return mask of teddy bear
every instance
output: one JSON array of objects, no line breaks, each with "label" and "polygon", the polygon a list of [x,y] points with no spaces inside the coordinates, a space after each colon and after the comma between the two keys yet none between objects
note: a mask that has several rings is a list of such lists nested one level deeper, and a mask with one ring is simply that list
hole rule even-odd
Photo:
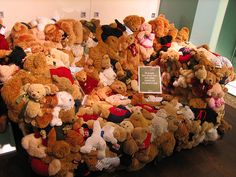
[{"label": "teddy bear", "polygon": [[214,85],[217,81],[218,82],[217,76],[212,72],[208,71],[207,72],[207,77],[205,79],[206,84],[210,85]]},{"label": "teddy bear", "polygon": [[216,68],[215,67],[214,63],[207,58],[207,56],[204,51],[198,50],[200,49],[196,49],[192,51],[194,58],[199,64],[204,65],[206,70],[208,71],[212,71]]},{"label": "teddy bear", "polygon": [[3,20],[1,18],[0,21],[0,50],[4,49],[5,50],[9,50],[9,45],[5,37],[6,28],[3,24]]},{"label": "teddy bear", "polygon": [[194,68],[195,73],[194,71],[194,73],[195,77],[199,79],[201,84],[202,82],[203,84],[203,82],[207,77],[207,71],[204,65],[198,64],[200,65],[195,65]]},{"label": "teddy bear", "polygon": [[60,91],[62,92],[57,92],[56,95],[58,100],[58,104],[53,108],[53,112],[52,113],[53,117],[50,123],[51,126],[60,126],[62,125],[62,121],[59,117],[59,114],[62,108],[64,110],[68,110],[72,108],[73,108],[74,104],[74,100],[72,96],[72,95],[65,91]]},{"label": "teddy bear", "polygon": [[188,42],[189,38],[190,31],[189,28],[185,27],[182,27],[178,32],[176,37],[175,40],[175,41],[179,43],[182,42]]},{"label": "teddy bear", "polygon": [[79,82],[79,84],[85,94],[90,94],[94,89],[95,88],[97,87],[99,82],[94,78],[88,75],[87,74],[85,70],[82,70],[78,72],[75,75],[76,78]]},{"label": "teddy bear", "polygon": [[104,158],[105,156],[106,143],[104,139],[101,136],[101,128],[100,124],[98,120],[95,120],[93,126],[93,132],[91,136],[86,140],[85,145],[80,148],[80,152],[85,154],[89,153],[94,149],[96,149],[98,153],[97,154],[97,158],[100,159]]},{"label": "teddy bear", "polygon": [[138,32],[140,28],[140,27],[145,21],[144,17],[139,16],[135,15],[128,15],[130,16],[126,16],[123,20],[123,21],[125,25],[126,26],[133,32]]},{"label": "teddy bear", "polygon": [[165,132],[169,131],[168,130],[168,123],[166,119],[167,115],[168,114],[166,114],[164,109],[160,109],[155,115],[151,122],[150,126],[149,127],[150,131],[152,135],[151,142],[153,142],[157,136],[159,136]]},{"label": "teddy bear", "polygon": [[120,49],[119,54],[121,57],[122,58],[118,60],[122,67],[126,72],[127,73],[128,69],[131,73],[131,79],[137,79],[137,76],[138,66],[141,65],[140,54],[139,45],[135,39],[135,35],[133,34],[129,34],[131,35],[124,35],[119,38],[119,43]]},{"label": "teddy bear", "polygon": [[47,151],[48,155],[46,158],[42,159],[45,162],[51,164],[53,160],[58,159],[59,161],[59,165],[54,167],[57,169],[57,172],[53,174],[60,177],[63,176],[69,176],[73,175],[73,171],[77,168],[78,164],[77,163],[81,160],[81,156],[80,153],[76,152],[73,152],[72,153],[70,144],[65,141],[66,140],[61,140],[59,139],[55,128],[52,128],[49,132],[47,137],[48,137],[47,147]]},{"label": "teddy bear", "polygon": [[221,107],[223,110],[224,108],[224,103],[225,105],[224,96],[225,94],[223,88],[222,90],[222,86],[218,83],[215,83],[212,87],[212,88],[207,91],[207,95],[210,97],[207,99],[208,106],[214,110],[219,111]]},{"label": "teddy bear", "polygon": [[131,115],[128,120],[132,123],[134,127],[146,127],[148,126],[148,122],[144,117],[141,112],[141,110],[135,110]]},{"label": "teddy bear", "polygon": [[83,28],[81,22],[77,20],[73,19],[62,19],[58,21],[57,20],[56,25],[61,29],[67,34],[67,38],[66,43],[67,45],[72,46],[74,44],[81,44],[83,40]]},{"label": "teddy bear", "polygon": [[34,157],[41,158],[46,157],[47,153],[46,155],[46,148],[47,148],[45,144],[43,144],[43,139],[41,137],[37,137],[36,134],[32,133],[27,135],[22,138],[21,143],[22,147],[26,150],[28,154]]},{"label": "teddy bear", "polygon": [[156,34],[152,33],[152,27],[151,25],[147,23],[143,23],[140,27],[140,31],[137,35],[137,39],[139,40],[140,47],[139,45],[140,53],[142,56],[142,60],[146,60],[150,58],[150,57],[154,51],[153,46],[153,41],[155,37],[155,35]]},{"label": "teddy bear", "polygon": [[193,98],[189,100],[188,104],[190,107],[197,108],[206,108],[207,104],[206,103],[203,99],[199,98]]},{"label": "teddy bear", "polygon": [[114,93],[116,93],[120,94],[125,95],[127,90],[126,84],[118,80],[115,80],[110,86],[110,87]]},{"label": "teddy bear", "polygon": [[148,22],[152,25],[152,30],[153,30],[156,37],[159,38],[167,35],[169,31],[169,23],[168,19],[166,19],[164,14],[160,14],[159,16],[154,19]]},{"label": "teddy bear", "polygon": [[[55,48],[51,48],[49,51],[49,54],[47,56],[47,63],[53,66],[58,67],[61,65],[62,66],[69,68],[70,64],[69,55],[66,53]],[[61,62],[61,64],[59,65],[57,65],[57,62]],[[48,60],[50,59],[51,57],[53,61]]]},{"label": "teddy bear", "polygon": [[125,106],[131,103],[131,100],[124,96],[120,94],[114,94],[116,95],[112,95],[106,98],[105,101],[113,105],[114,106],[122,105]]},{"label": "teddy bear", "polygon": [[[50,24],[46,25],[44,30],[45,36],[45,40],[51,41],[56,43],[61,44],[61,43],[63,39],[64,31],[57,26],[58,25],[53,24]],[[62,49],[62,46],[61,47]]]},{"label": "teddy bear", "polygon": [[19,69],[19,67],[14,64],[10,65],[0,65],[0,82],[4,83],[5,82],[11,78],[13,74],[14,75]]},{"label": "teddy bear", "polygon": [[109,68],[103,70],[103,72],[100,72],[99,75],[100,82],[105,86],[109,86],[112,85],[112,84],[115,80],[117,76],[113,69],[111,68],[113,67],[109,67]]},{"label": "teddy bear", "polygon": [[46,78],[50,78],[49,66],[47,65],[46,60],[46,56],[42,53],[34,53],[36,54],[29,55],[27,56],[23,65],[23,69],[27,70],[25,71],[29,71],[34,75],[42,75]]},{"label": "teddy bear", "polygon": [[55,24],[56,20],[54,17],[54,19],[50,19],[46,17],[38,17],[35,19],[31,20],[29,24],[33,27],[34,27],[36,26],[39,31],[44,31],[46,25],[51,24]]}]

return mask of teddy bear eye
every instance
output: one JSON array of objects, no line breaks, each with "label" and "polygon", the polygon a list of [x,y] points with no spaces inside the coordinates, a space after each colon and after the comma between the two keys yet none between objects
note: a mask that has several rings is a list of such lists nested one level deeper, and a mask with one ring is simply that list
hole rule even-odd
[{"label": "teddy bear eye", "polygon": [[69,99],[70,102],[72,99]]}]

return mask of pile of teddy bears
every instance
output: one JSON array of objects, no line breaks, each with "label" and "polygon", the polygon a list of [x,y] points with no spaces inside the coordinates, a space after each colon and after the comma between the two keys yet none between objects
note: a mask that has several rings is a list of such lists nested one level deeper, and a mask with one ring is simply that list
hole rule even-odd
[{"label": "pile of teddy bears", "polygon": [[[1,95],[6,107],[5,115],[12,121],[19,124],[24,134],[22,145],[29,155],[31,168],[39,175],[46,176],[68,177],[73,176],[87,176],[94,171],[111,171],[123,169],[131,171],[140,169],[155,159],[163,158],[183,149],[190,149],[201,143],[216,141],[231,127],[224,118],[224,95],[227,89],[223,86],[230,81],[234,80],[234,71],[232,65],[228,59],[210,51],[207,45],[195,46],[188,42],[189,30],[186,26],[179,30],[162,15],[148,22],[142,17],[135,15],[129,15],[121,23],[117,20],[108,25],[101,25],[99,20],[94,19],[90,21],[71,19],[58,19],[38,18],[28,23],[18,22],[12,28],[9,37],[3,38],[8,45],[0,49],[0,80],[2,84]],[[161,68],[163,94],[144,94],[138,92],[138,66],[156,66]]]}]

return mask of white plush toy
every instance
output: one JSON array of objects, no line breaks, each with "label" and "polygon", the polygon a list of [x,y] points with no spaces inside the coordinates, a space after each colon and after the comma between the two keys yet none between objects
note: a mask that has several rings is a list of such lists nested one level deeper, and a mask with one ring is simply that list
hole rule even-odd
[{"label": "white plush toy", "polygon": [[117,144],[117,139],[115,138],[113,132],[114,134],[115,127],[114,127],[110,125],[105,125],[102,129],[103,136],[102,134],[103,139],[107,142],[111,142],[113,144]]},{"label": "white plush toy", "polygon": [[101,160],[98,160],[96,167],[98,170],[102,171],[103,169],[107,169],[111,170],[119,166],[120,164],[120,158],[118,157],[115,157],[111,158],[105,158]]},{"label": "white plush toy", "polygon": [[100,80],[104,86],[109,86],[114,82],[116,78],[116,74],[112,68],[111,67],[107,69],[106,69],[102,72],[100,72],[99,76]]},{"label": "white plush toy", "polygon": [[131,103],[131,100],[127,97],[124,96],[120,94],[114,94],[116,95],[112,95],[106,98],[105,101],[113,105],[114,106],[123,105],[125,106]]},{"label": "white plush toy", "polygon": [[185,117],[183,118],[187,118],[189,120],[194,120],[195,117],[193,112],[192,111],[189,106],[184,106],[186,107],[179,108],[181,109],[177,111],[177,114],[181,114]]},{"label": "white plush toy", "polygon": [[46,145],[45,147],[42,143],[42,140],[40,136],[40,138],[36,138],[34,134],[34,133],[30,134],[29,134],[23,137],[21,142],[22,146],[27,152],[30,155],[34,157],[41,158],[47,157],[46,156]]},{"label": "white plush toy", "polygon": [[101,137],[101,128],[100,124],[98,120],[95,120],[93,126],[93,132],[91,136],[86,140],[85,145],[80,148],[80,152],[83,153],[89,153],[93,150],[97,150],[98,153],[97,156],[98,159],[103,159],[105,156],[106,144],[105,140]]},{"label": "white plush toy", "polygon": [[154,113],[154,117],[151,122],[152,122],[150,126],[149,127],[150,130],[152,134],[151,142],[156,139],[157,136],[159,136],[165,132],[168,132],[168,123],[166,119],[164,118],[166,118],[166,114],[159,114],[163,116],[159,116],[155,114]]},{"label": "white plush toy", "polygon": [[205,138],[204,140],[207,141],[216,141],[219,137],[217,130],[214,128],[213,128],[209,129],[209,130],[204,133],[206,133]]},{"label": "white plush toy", "polygon": [[70,64],[69,55],[66,53],[55,48],[51,48],[50,51],[50,56],[59,62],[61,61],[64,65],[65,67],[69,68]]},{"label": "white plush toy", "polygon": [[[57,17],[53,17],[55,18],[50,19],[46,17],[37,17],[37,18],[31,21],[30,24],[32,26],[37,26],[38,30],[40,31],[44,31],[45,26],[48,24],[55,24],[56,21],[60,19]],[[54,19],[56,20],[53,20]]]},{"label": "white plush toy", "polygon": [[62,121],[59,117],[59,113],[61,109],[67,110],[71,109],[74,105],[74,100],[71,94],[65,91],[60,91],[62,92],[57,92],[56,94],[58,101],[58,103],[56,107],[55,106],[52,113],[53,117],[53,118],[51,122],[50,123],[51,126],[60,126],[62,125]]}]

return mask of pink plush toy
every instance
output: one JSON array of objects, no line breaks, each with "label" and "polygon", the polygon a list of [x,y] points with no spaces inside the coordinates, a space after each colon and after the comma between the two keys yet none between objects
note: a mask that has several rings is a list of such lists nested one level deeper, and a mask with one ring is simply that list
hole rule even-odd
[{"label": "pink plush toy", "polygon": [[211,97],[208,102],[208,106],[213,109],[221,107],[223,104],[224,106],[225,101],[224,101],[223,97],[219,98],[215,98]]},{"label": "pink plush toy", "polygon": [[14,64],[10,65],[0,65],[0,80],[1,82],[5,82],[12,77],[12,75],[16,73],[19,69],[19,67]]},{"label": "pink plush toy", "polygon": [[153,47],[153,43],[155,36],[155,34],[150,32],[152,32],[152,27],[151,25],[147,23],[143,23],[140,28],[140,31],[137,36],[140,46],[140,51],[142,55],[142,59],[145,60],[149,59],[151,55],[154,51]]}]

